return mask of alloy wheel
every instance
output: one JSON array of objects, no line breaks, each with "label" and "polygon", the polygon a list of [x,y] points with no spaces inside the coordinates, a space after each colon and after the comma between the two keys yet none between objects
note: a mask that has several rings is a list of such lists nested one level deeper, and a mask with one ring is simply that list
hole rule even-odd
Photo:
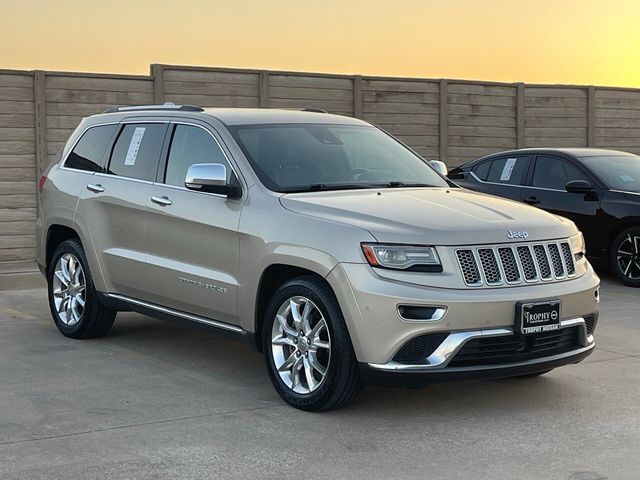
[{"label": "alloy wheel", "polygon": [[331,341],[326,319],[318,307],[308,298],[301,296],[296,296],[290,298],[282,303],[277,312],[273,324],[271,345],[274,364],[279,377],[287,387],[298,394],[309,394],[317,390],[325,380],[331,356]]},{"label": "alloy wheel", "polygon": [[626,277],[632,280],[636,280],[640,279],[640,236],[635,236],[628,234],[619,245],[616,257],[617,265],[620,271]]},{"label": "alloy wheel", "polygon": [[86,282],[84,272],[78,259],[70,253],[66,253],[61,256],[56,264],[54,272],[52,290],[55,308],[60,321],[67,326],[74,326],[81,320],[85,305],[86,299]]}]

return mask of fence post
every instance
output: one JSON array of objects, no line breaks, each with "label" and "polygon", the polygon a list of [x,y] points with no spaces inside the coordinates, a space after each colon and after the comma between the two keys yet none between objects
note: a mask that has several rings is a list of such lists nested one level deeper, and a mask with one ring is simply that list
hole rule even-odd
[{"label": "fence post", "polygon": [[517,148],[524,148],[526,144],[525,103],[525,84],[521,82],[516,84],[516,144]]},{"label": "fence post", "polygon": [[587,100],[587,147],[596,147],[595,122],[595,94],[596,90],[594,86],[590,86],[587,90],[588,95]]},{"label": "fence post", "polygon": [[362,118],[362,108],[363,104],[362,91],[362,75],[355,75],[353,78],[353,112],[355,118]]},{"label": "fence post", "polygon": [[46,72],[37,69],[34,73],[34,116],[35,138],[36,166],[37,180],[48,164],[46,121],[46,96],[45,92]]},{"label": "fence post", "polygon": [[164,66],[159,64],[151,64],[151,74],[153,81],[153,98],[154,104],[159,105],[163,104],[165,100],[164,85]]},{"label": "fence post", "polygon": [[262,70],[259,74],[259,104],[260,108],[268,108],[270,103],[269,98],[270,82],[269,71]]},{"label": "fence post", "polygon": [[438,159],[446,164],[448,159],[447,151],[448,147],[448,79],[440,79],[439,88],[439,157]]}]

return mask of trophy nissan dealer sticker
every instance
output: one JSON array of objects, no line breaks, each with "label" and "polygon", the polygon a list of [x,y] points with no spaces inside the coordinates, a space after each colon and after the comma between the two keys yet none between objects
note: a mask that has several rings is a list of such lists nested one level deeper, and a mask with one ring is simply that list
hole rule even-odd
[{"label": "trophy nissan dealer sticker", "polygon": [[137,156],[142,139],[146,130],[146,127],[136,127],[131,140],[127,153],[125,160],[124,165],[129,166],[135,165],[136,158]]}]

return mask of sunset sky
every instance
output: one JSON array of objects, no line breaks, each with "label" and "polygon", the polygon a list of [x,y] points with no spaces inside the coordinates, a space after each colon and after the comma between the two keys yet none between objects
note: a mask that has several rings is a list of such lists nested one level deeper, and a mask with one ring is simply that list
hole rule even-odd
[{"label": "sunset sky", "polygon": [[113,0],[0,0],[0,68],[62,70],[148,74],[150,63],[182,64],[421,77],[606,85],[640,87],[640,0],[417,0]]}]

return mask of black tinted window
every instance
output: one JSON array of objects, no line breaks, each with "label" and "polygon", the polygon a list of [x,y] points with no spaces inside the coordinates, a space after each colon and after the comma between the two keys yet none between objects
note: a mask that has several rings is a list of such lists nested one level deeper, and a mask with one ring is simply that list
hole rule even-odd
[{"label": "black tinted window", "polygon": [[476,176],[482,180],[486,181],[491,165],[492,161],[486,161],[474,167],[473,171]]},{"label": "black tinted window", "polygon": [[121,176],[152,181],[155,180],[159,160],[167,124],[131,124],[125,126],[120,133],[114,147],[109,166],[109,173]]},{"label": "black tinted window", "polygon": [[184,186],[185,178],[189,166],[200,163],[217,163],[225,165],[227,169],[227,180],[229,180],[232,173],[231,168],[219,146],[211,134],[201,128],[192,126],[181,125],[177,125],[174,132],[171,144],[167,165],[165,179],[165,184],[180,186]]},{"label": "black tinted window", "polygon": [[480,165],[480,173],[476,172],[479,178],[489,182],[511,185],[520,185],[524,183],[528,168],[528,157],[505,157],[486,162]]},{"label": "black tinted window", "polygon": [[589,180],[584,174],[574,166],[561,158],[548,156],[539,156],[536,161],[532,184],[535,187],[546,188],[560,190],[565,190],[566,183],[572,180]]},{"label": "black tinted window", "polygon": [[95,172],[101,170],[105,153],[118,125],[94,126],[85,132],[75,146],[65,162],[65,166],[71,168]]}]

